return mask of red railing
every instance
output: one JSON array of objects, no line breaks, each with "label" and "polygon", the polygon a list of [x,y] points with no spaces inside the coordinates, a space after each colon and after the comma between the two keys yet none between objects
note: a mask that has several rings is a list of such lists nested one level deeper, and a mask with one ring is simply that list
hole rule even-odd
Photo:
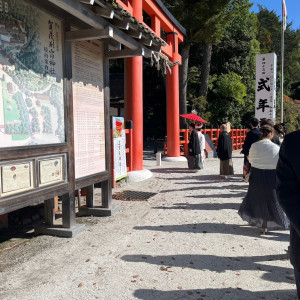
[{"label": "red railing", "polygon": [[[230,134],[230,135],[232,139],[233,146],[233,150],[236,150],[241,149],[244,143],[246,135],[246,129],[231,129]],[[189,129],[182,129],[180,131],[182,138],[181,136],[180,144],[181,150],[180,154],[184,156],[188,156]],[[204,134],[208,134],[215,147],[217,147],[217,144],[220,132],[220,129],[202,129],[202,133]],[[164,155],[167,155],[167,143],[165,143],[164,146]]]}]

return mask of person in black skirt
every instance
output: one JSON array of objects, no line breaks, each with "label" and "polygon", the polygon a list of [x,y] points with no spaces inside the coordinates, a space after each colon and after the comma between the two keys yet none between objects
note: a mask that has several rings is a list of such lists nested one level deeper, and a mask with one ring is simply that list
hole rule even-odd
[{"label": "person in black skirt", "polygon": [[242,219],[251,225],[261,228],[264,235],[268,229],[277,228],[289,229],[289,222],[278,202],[276,191],[276,167],[279,156],[279,146],[273,143],[271,140],[273,136],[273,128],[268,125],[265,126],[261,127],[260,132],[261,140],[252,144],[249,153],[249,161],[251,164],[251,172],[249,180],[249,186],[248,191],[240,207],[238,212]]}]

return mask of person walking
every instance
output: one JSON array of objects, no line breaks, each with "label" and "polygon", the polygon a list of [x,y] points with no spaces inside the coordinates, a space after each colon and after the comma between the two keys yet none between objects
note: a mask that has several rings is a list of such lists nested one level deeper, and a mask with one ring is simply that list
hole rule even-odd
[{"label": "person walking", "polygon": [[248,182],[249,180],[251,165],[248,160],[249,152],[250,149],[252,144],[256,142],[260,139],[260,129],[258,128],[259,122],[260,121],[256,118],[252,118],[250,122],[250,130],[247,134],[243,145],[241,153],[244,154],[243,176],[245,182]]},{"label": "person walking", "polygon": [[290,259],[294,269],[298,299],[300,299],[300,158],[299,154],[300,140],[300,131],[296,131],[287,135],[286,135],[281,145],[276,172],[277,176],[277,189],[278,199],[280,204],[290,221]]},{"label": "person walking", "polygon": [[240,207],[238,212],[242,219],[251,225],[261,228],[263,234],[267,233],[267,229],[280,227],[288,230],[289,222],[278,202],[276,191],[276,167],[279,155],[279,146],[273,143],[271,140],[273,136],[273,128],[268,125],[265,126],[261,127],[261,140],[252,144],[249,153],[249,161],[251,164],[251,172],[249,180],[249,186],[248,191]]},{"label": "person walking", "polygon": [[198,131],[198,133],[197,131],[200,147],[199,164],[200,169],[202,169],[204,168],[205,152],[204,153],[205,149],[205,137],[203,133],[201,131],[201,127],[203,126],[201,126]]},{"label": "person walking", "polygon": [[200,170],[199,162],[200,150],[200,145],[198,135],[196,131],[195,130],[195,123],[194,125],[193,123],[189,125],[189,133],[190,133],[188,146],[189,152],[188,161],[188,165],[189,169],[193,169]]},{"label": "person walking", "polygon": [[233,175],[232,151],[232,142],[231,137],[227,131],[227,128],[225,124],[220,125],[220,134],[218,139],[217,152],[218,157],[220,160],[220,175],[223,177],[227,178],[227,176],[229,176]]},{"label": "person walking", "polygon": [[272,142],[273,142],[278,145],[280,146],[281,144],[281,139],[283,139],[284,133],[284,128],[282,124],[278,124],[274,125],[273,129],[274,129],[273,133],[273,137]]}]

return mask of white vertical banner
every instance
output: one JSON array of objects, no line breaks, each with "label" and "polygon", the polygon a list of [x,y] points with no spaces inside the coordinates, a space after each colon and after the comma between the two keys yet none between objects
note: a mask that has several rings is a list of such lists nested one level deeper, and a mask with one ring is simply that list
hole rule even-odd
[{"label": "white vertical banner", "polygon": [[275,123],[276,119],[276,75],[277,57],[275,53],[256,55],[256,94],[255,117],[259,119],[265,118],[272,119]]},{"label": "white vertical banner", "polygon": [[124,126],[124,118],[122,117],[112,117],[113,140],[113,145],[114,175],[114,180],[116,181],[121,179],[127,176],[126,154],[126,136]]}]

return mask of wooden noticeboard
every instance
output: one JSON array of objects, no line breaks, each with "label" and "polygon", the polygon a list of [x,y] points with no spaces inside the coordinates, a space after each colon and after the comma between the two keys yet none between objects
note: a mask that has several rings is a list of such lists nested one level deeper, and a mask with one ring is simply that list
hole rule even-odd
[{"label": "wooden noticeboard", "polygon": [[0,9],[0,23],[2,30],[0,37],[0,195],[0,215],[36,203],[58,196],[63,198],[63,226],[70,228],[75,224],[75,190],[101,181],[103,208],[111,207],[111,190],[110,177],[111,171],[109,109],[109,60],[103,56],[105,44],[98,41],[71,42],[63,39],[72,28],[80,29],[83,24],[77,17],[67,18],[65,11],[49,1],[32,0],[27,2],[23,0],[7,1],[7,10]]},{"label": "wooden noticeboard", "polygon": [[104,58],[103,53],[103,44],[99,42],[77,42],[73,44],[72,52],[73,78],[74,136],[75,149],[75,177],[76,179],[92,175],[103,172],[106,168],[105,161],[105,133],[104,102],[103,63]]}]

